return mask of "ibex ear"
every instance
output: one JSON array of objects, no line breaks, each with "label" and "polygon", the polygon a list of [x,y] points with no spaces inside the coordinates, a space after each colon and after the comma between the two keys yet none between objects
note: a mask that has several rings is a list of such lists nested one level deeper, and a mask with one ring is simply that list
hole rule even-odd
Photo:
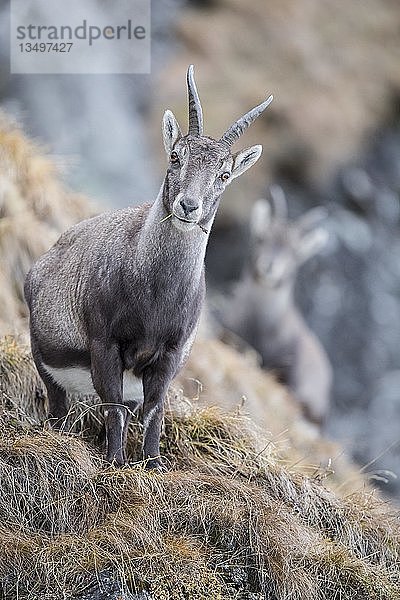
[{"label": "ibex ear", "polygon": [[328,242],[329,236],[328,232],[324,228],[319,227],[303,235],[300,241],[298,252],[298,256],[301,262],[305,262],[307,260],[312,256],[318,253],[326,244]]},{"label": "ibex ear", "polygon": [[178,123],[174,115],[171,110],[166,110],[163,117],[162,128],[163,134],[163,138],[165,150],[168,156],[169,156],[174,146],[178,139],[182,136],[180,128]]},{"label": "ibex ear", "polygon": [[262,151],[262,145],[256,145],[238,152],[234,157],[233,168],[231,174],[231,178],[233,179],[239,176],[256,163],[261,155]]},{"label": "ibex ear", "polygon": [[258,199],[254,205],[251,213],[250,224],[250,230],[252,238],[260,239],[264,239],[265,233],[271,222],[271,206],[269,202],[264,199]]}]

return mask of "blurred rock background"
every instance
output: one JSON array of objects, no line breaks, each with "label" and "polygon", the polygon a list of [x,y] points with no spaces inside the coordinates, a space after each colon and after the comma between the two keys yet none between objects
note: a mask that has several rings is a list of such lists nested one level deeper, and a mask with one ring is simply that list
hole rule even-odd
[{"label": "blurred rock background", "polygon": [[[353,2],[318,0],[256,0],[246,3],[236,0],[158,0],[152,3],[153,39],[151,76],[9,76],[7,1],[0,1],[0,97],[2,108],[22,122],[27,132],[47,144],[63,169],[68,184],[109,206],[122,206],[154,198],[166,166],[160,136],[160,122],[164,108],[172,108],[184,129],[186,122],[185,70],[193,61],[205,115],[206,134],[218,137],[234,119],[273,92],[276,100],[240,142],[244,145],[263,142],[265,154],[253,170],[227,190],[211,238],[207,262],[210,292],[229,292],[230,284],[237,278],[246,257],[248,209],[257,198],[265,194],[269,183],[280,183],[287,194],[292,217],[315,205],[324,204],[330,211],[331,244],[325,254],[311,261],[302,271],[297,293],[309,323],[321,338],[335,368],[335,379],[332,410],[327,432],[344,443],[362,465],[374,460],[374,468],[399,474],[400,430],[400,255],[399,226],[400,154],[400,6],[397,0],[357,0]],[[400,483],[389,475],[384,490],[399,494]]]}]

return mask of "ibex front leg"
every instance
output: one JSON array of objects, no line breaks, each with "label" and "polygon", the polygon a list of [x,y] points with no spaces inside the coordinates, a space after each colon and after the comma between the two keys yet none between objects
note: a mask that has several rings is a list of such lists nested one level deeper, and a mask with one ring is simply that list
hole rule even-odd
[{"label": "ibex front leg", "polygon": [[174,370],[171,363],[162,362],[146,369],[143,375],[143,388],[144,394],[143,417],[143,459],[147,460],[146,469],[162,469],[163,465],[160,459],[160,436],[164,413],[164,402],[167,391],[174,374]]},{"label": "ibex front leg", "polygon": [[111,462],[115,461],[118,465],[123,465],[126,461],[126,436],[124,434],[128,417],[128,412],[126,407],[122,406],[123,400],[123,369],[119,349],[117,344],[105,344],[103,340],[93,340],[91,346],[91,369],[93,384],[95,389],[105,406],[106,459]]}]

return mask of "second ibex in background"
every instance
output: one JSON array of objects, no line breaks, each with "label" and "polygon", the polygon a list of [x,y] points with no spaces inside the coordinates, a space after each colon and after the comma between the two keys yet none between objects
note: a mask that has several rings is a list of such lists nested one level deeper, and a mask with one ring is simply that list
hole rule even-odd
[{"label": "second ibex in background", "polygon": [[264,367],[275,372],[281,381],[287,385],[301,405],[305,414],[311,421],[322,425],[329,406],[332,372],[328,358],[320,342],[305,322],[294,301],[294,287],[298,271],[301,265],[324,246],[328,237],[327,231],[317,225],[326,215],[325,210],[321,208],[312,209],[296,222],[288,222],[286,199],[281,188],[274,185],[271,189],[271,201],[259,200],[254,206],[251,219],[251,247],[250,258],[241,279],[236,286],[232,301],[226,305],[223,320],[225,326],[258,351],[261,356]]},{"label": "second ibex in background", "polygon": [[245,130],[271,102],[271,97],[239,119],[217,141],[203,134],[202,111],[191,66],[187,74],[189,102],[189,132],[184,136],[173,114],[166,110],[163,121],[163,137],[169,166],[155,203],[106,213],[80,223],[65,233],[53,247],[37,261],[26,278],[25,294],[30,310],[30,327],[33,357],[48,392],[50,418],[60,421],[67,411],[66,392],[99,395],[106,408],[105,417],[108,460],[122,465],[126,459],[126,437],[130,414],[128,409],[143,404],[143,455],[149,467],[160,467],[159,446],[164,399],[171,381],[184,363],[194,339],[205,292],[204,275],[204,258],[209,234],[223,191],[231,181],[242,174],[258,160],[262,150],[259,144],[233,154],[231,148]]}]

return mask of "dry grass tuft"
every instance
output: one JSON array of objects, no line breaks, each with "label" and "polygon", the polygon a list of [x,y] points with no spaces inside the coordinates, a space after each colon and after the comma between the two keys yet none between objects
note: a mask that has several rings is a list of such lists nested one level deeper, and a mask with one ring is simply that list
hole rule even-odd
[{"label": "dry grass tuft", "polygon": [[374,476],[373,471],[362,475],[359,470],[349,459],[338,444],[322,437],[318,429],[305,420],[297,403],[291,397],[287,389],[276,381],[272,374],[260,368],[255,356],[251,354],[244,355],[216,339],[197,339],[195,343],[186,367],[177,379],[177,384],[189,398],[200,396],[201,405],[217,405],[224,408],[227,412],[238,412],[251,418],[274,442],[279,449],[279,454],[291,470],[295,469],[311,475],[329,475],[328,484],[331,488],[340,488],[341,493],[348,493],[364,487],[369,478]]},{"label": "dry grass tuft", "polygon": [[[31,355],[26,347],[18,343],[14,337],[8,336],[0,339],[0,427],[4,418],[2,410],[11,411],[11,413],[7,412],[7,423],[8,429],[14,423],[16,428],[24,428],[36,422],[43,420],[46,413],[45,404],[45,387],[37,372]],[[16,417],[14,421],[10,421],[9,416],[14,413]]]},{"label": "dry grass tuft", "polygon": [[[167,407],[163,451],[171,467],[167,474],[147,473],[140,461],[118,470],[104,464],[92,442],[102,430],[102,413],[83,402],[74,406],[66,426],[71,432],[62,434],[49,431],[29,408],[35,403],[28,395],[37,393],[29,355],[8,337],[0,346],[1,389],[0,472],[0,578],[4,600],[18,598],[23,600],[75,598],[105,576],[120,581],[122,588],[135,593],[146,591],[151,599],[294,599],[392,600],[398,598],[399,578],[400,526],[395,510],[367,492],[341,498],[325,487],[318,476],[312,478],[284,467],[273,444],[267,442],[246,417],[215,408],[196,406],[179,394],[171,397]],[[140,439],[139,425],[133,423],[129,437],[129,450],[133,461],[139,455]]]},{"label": "dry grass tuft", "polygon": [[0,315],[0,333],[13,333],[25,331],[27,314],[23,294],[23,285],[26,274],[33,262],[51,246],[65,229],[90,215],[91,210],[86,199],[79,195],[66,191],[59,180],[59,175],[50,159],[42,154],[35,144],[26,138],[17,126],[8,119],[4,113],[0,112]]}]

